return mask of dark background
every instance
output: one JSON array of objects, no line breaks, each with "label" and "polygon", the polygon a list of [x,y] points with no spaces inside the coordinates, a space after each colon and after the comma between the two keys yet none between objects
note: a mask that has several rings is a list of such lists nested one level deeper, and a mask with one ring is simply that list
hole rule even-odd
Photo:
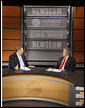
[{"label": "dark background", "polygon": [[84,5],[84,0],[22,0],[24,1],[18,0],[1,0],[3,1],[3,5],[12,5],[10,6],[15,5],[19,6],[26,5],[67,5],[76,6],[80,6]]}]

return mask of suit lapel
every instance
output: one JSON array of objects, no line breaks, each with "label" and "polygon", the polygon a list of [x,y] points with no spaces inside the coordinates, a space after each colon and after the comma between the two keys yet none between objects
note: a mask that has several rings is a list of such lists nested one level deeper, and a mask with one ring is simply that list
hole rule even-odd
[{"label": "suit lapel", "polygon": [[59,61],[59,67],[60,67],[64,58],[65,57],[61,57],[61,59]]},{"label": "suit lapel", "polygon": [[17,64],[18,62],[19,66],[20,68],[20,64],[17,54],[15,53]]}]

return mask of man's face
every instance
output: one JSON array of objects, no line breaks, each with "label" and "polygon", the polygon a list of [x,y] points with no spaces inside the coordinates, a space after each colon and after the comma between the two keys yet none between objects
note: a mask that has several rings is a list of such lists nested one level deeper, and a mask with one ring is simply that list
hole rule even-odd
[{"label": "man's face", "polygon": [[22,47],[18,52],[21,56],[22,55],[24,51]]},{"label": "man's face", "polygon": [[65,57],[69,55],[68,54],[66,50],[64,48],[63,53],[64,58]]}]

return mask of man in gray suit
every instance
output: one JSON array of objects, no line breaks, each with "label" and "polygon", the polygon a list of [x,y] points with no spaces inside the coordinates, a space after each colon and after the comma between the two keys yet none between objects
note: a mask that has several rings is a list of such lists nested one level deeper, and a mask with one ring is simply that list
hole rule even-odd
[{"label": "man in gray suit", "polygon": [[60,57],[58,62],[56,66],[53,66],[58,69],[62,69],[62,71],[69,71],[74,72],[75,70],[76,64],[75,60],[71,57],[70,53],[70,49],[68,48],[64,48],[63,51],[63,57]]}]

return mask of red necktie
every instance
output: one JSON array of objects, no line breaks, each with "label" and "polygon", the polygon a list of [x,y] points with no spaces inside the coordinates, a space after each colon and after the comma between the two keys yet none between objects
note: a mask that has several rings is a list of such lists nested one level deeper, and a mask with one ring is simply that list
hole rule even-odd
[{"label": "red necktie", "polygon": [[59,69],[63,69],[61,68],[63,67],[65,63],[66,57],[63,59],[63,61]]}]

